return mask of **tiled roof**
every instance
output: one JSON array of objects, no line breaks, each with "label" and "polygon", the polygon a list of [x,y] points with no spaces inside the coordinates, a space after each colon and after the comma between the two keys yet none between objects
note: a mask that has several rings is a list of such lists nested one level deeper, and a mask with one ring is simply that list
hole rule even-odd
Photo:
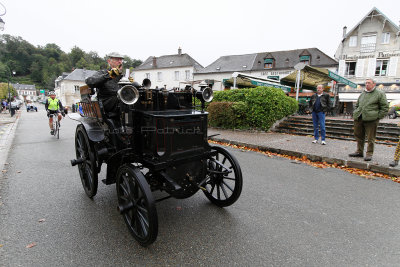
[{"label": "tiled roof", "polygon": [[85,81],[85,79],[91,76],[97,72],[97,71],[92,70],[80,69],[76,69],[63,79],[64,80],[83,81]]},{"label": "tiled roof", "polygon": [[195,73],[206,73],[225,72],[246,71],[251,70],[252,67],[254,63],[254,61],[257,55],[255,52],[254,54],[236,55],[223,56],[218,59],[205,68]]},{"label": "tiled roof", "polygon": [[155,57],[156,60],[156,65],[154,68],[153,63],[153,59],[154,57],[150,57],[143,62],[140,66],[136,67],[133,71],[138,70],[146,70],[163,68],[184,67],[188,66],[192,66],[197,70],[204,68],[200,64],[187,54],[175,54],[173,55],[166,55],[158,57]]},{"label": "tiled roof", "polygon": [[282,51],[269,52],[261,53],[257,53],[256,59],[252,68],[252,70],[264,70],[264,58],[268,58],[267,54],[272,56],[275,60],[275,67],[271,70],[278,69],[293,68],[296,64],[300,62],[300,56],[309,55],[311,60],[310,64],[311,66],[322,67],[334,66],[338,64],[338,62],[332,58],[327,55],[317,48],[310,48],[306,49],[301,49]]},{"label": "tiled roof", "polygon": [[18,84],[11,84],[14,89],[19,90],[35,90],[36,92],[36,88],[35,85],[26,84],[22,84],[16,83]]},{"label": "tiled roof", "polygon": [[195,73],[207,73],[230,72],[236,72],[251,71],[264,70],[264,59],[271,58],[275,59],[275,64],[274,68],[268,70],[293,68],[296,64],[300,62],[300,56],[309,55],[311,60],[310,64],[311,66],[322,67],[336,66],[338,64],[336,60],[328,56],[317,48],[310,48],[306,49],[301,49],[282,51],[256,53],[252,54],[238,55],[223,56],[205,68]]}]

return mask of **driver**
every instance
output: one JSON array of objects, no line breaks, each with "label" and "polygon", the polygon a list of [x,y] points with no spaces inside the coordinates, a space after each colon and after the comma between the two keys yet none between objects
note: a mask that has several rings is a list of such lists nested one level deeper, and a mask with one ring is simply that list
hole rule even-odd
[{"label": "driver", "polygon": [[123,60],[123,56],[115,52],[108,54],[107,62],[109,66],[109,68],[105,70],[101,70],[97,72],[92,76],[87,78],[85,81],[87,85],[91,88],[97,88],[98,90],[97,95],[98,99],[102,101],[105,112],[113,112],[118,113],[118,109],[117,106],[118,102],[117,93],[119,88],[118,83],[122,77]]},{"label": "driver", "polygon": [[53,116],[50,116],[50,114],[58,114],[58,118],[59,124],[62,118],[61,116],[62,113],[62,116],[65,116],[64,110],[62,104],[60,100],[56,98],[56,95],[54,91],[50,91],[49,94],[50,97],[46,100],[45,106],[46,112],[47,110],[47,115],[49,118],[49,125],[51,130],[51,134],[55,133],[54,132],[53,125]]}]

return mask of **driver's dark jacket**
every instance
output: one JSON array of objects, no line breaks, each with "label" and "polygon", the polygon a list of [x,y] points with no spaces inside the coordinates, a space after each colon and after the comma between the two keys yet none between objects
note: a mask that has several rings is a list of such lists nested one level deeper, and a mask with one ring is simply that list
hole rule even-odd
[{"label": "driver's dark jacket", "polygon": [[89,77],[85,80],[86,84],[91,88],[97,88],[98,90],[97,95],[99,99],[103,99],[111,97],[115,97],[117,96],[117,92],[119,88],[118,83],[122,77],[122,75],[119,76],[115,78],[111,78],[107,70],[101,70],[97,72],[93,75],[94,76]]},{"label": "driver's dark jacket", "polygon": [[122,77],[122,74],[115,78],[111,78],[107,70],[100,70],[90,77],[85,80],[86,84],[91,88],[97,88],[97,95],[98,99],[102,101],[104,108],[106,112],[117,112],[117,92],[119,89],[118,83]]}]

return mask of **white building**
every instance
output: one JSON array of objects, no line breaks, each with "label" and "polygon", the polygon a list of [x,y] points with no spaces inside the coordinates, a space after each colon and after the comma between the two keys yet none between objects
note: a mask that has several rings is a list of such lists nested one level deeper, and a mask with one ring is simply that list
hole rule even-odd
[{"label": "white building", "polygon": [[55,81],[55,91],[57,98],[61,101],[64,106],[70,106],[80,101],[81,98],[80,93],[80,87],[86,84],[85,79],[93,75],[97,71],[82,69],[75,69],[74,71],[68,74],[63,72],[63,75],[58,77]]},{"label": "white building", "polygon": [[133,69],[131,76],[134,80],[140,84],[142,84],[143,79],[147,78],[151,80],[152,88],[164,88],[162,87],[171,88],[184,88],[186,83],[193,80],[193,73],[203,68],[199,63],[187,54],[182,53],[182,51],[179,47],[178,54],[170,55],[166,55],[158,57],[150,57],[139,66]]},{"label": "white building", "polygon": [[339,60],[339,67],[338,74],[347,78],[358,85],[356,89],[343,85],[339,85],[339,99],[343,102],[351,102],[356,101],[360,93],[364,88],[365,78],[374,78],[377,82],[378,89],[385,90],[388,100],[400,99],[400,33],[400,27],[394,23],[374,6],[361,21],[348,32],[346,27],[343,28],[343,38],[335,54],[335,58]]},{"label": "white building", "polygon": [[300,49],[284,51],[280,51],[257,53],[241,55],[235,55],[223,56],[205,68],[194,73],[194,80],[206,80],[207,83],[211,85],[213,90],[224,90],[225,87],[230,87],[229,80],[231,79],[234,72],[239,72],[252,75],[258,77],[273,79],[278,81],[282,78],[285,77],[294,71],[294,67],[298,62],[303,62],[312,66],[326,68],[334,72],[337,70],[337,61],[328,56],[317,48],[310,48],[306,49]]},{"label": "white building", "polygon": [[23,101],[36,101],[37,97],[37,94],[35,85],[23,84],[15,83],[17,84],[11,84],[12,86],[16,91],[18,95],[18,98]]}]

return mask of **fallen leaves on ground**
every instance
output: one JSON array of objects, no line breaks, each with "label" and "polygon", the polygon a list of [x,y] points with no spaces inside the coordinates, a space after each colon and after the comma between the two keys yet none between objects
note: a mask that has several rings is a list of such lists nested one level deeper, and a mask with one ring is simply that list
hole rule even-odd
[{"label": "fallen leaves on ground", "polygon": [[249,148],[244,146],[240,146],[222,142],[209,140],[209,143],[217,144],[225,146],[229,146],[238,149],[252,151],[256,152],[261,153],[270,157],[274,156],[278,157],[285,158],[295,161],[299,161],[314,167],[319,168],[333,168],[340,169],[345,171],[365,178],[366,179],[375,179],[378,177],[394,181],[395,182],[400,183],[400,177],[397,177],[375,172],[353,168],[348,167],[343,165],[340,166],[336,163],[330,164],[326,162],[322,162],[312,161],[304,155],[300,158],[298,157],[281,154],[271,152],[267,151],[263,151],[259,149]]},{"label": "fallen leaves on ground", "polygon": [[29,244],[25,247],[27,248],[31,248],[37,245],[36,244],[35,242],[34,242]]},{"label": "fallen leaves on ground", "polygon": [[6,173],[8,171],[3,169],[2,172],[2,173]]},{"label": "fallen leaves on ground", "polygon": [[38,222],[41,223],[45,221],[45,219],[43,218],[41,219],[39,219]]},{"label": "fallen leaves on ground", "polygon": [[3,247],[2,243],[1,245],[0,243],[0,248]]},{"label": "fallen leaves on ground", "polygon": [[21,173],[21,171],[17,171],[17,173]]}]

